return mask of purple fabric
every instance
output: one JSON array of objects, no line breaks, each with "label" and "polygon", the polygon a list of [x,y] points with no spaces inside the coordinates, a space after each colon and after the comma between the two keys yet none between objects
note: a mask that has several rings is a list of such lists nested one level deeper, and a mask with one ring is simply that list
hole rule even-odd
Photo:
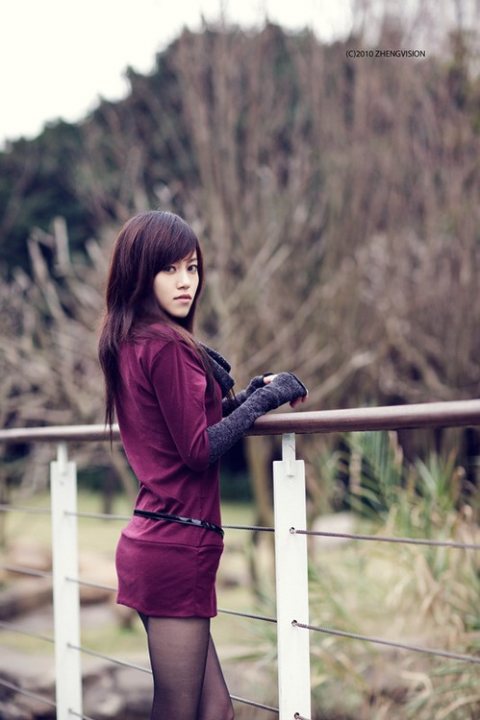
[{"label": "purple fabric", "polygon": [[[206,428],[222,418],[221,390],[214,380],[208,388],[205,372],[194,350],[171,328],[161,326],[158,336],[123,345],[120,354],[120,367],[123,384],[117,404],[117,413],[123,445],[130,464],[140,484],[135,508],[151,511],[162,511],[183,516],[205,519],[221,526],[218,463],[209,466],[209,441]],[[216,614],[215,575],[223,548],[222,537],[208,530],[134,516],[123,531],[117,548],[116,561],[119,586],[117,601],[150,616],[181,617],[211,617]]]}]

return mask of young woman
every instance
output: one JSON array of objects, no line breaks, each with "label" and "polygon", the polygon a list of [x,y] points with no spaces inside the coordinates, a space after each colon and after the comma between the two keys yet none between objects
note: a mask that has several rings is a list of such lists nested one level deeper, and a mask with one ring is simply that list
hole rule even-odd
[{"label": "young woman", "polygon": [[288,401],[293,405],[306,398],[306,387],[291,373],[254,377],[245,390],[234,396],[230,366],[219,354],[198,342],[192,334],[196,306],[203,283],[203,265],[200,245],[192,229],[178,215],[154,210],[133,216],[121,229],[114,248],[106,294],[106,312],[99,344],[99,356],[106,383],[106,422],[111,426],[116,412],[126,455],[140,486],[133,517],[121,535],[117,550],[118,601],[137,610],[146,629],[155,690],[150,720],[229,720],[235,716],[210,633],[210,618],[216,615],[215,577],[223,546],[220,512],[218,459],[250,428],[256,418]]}]

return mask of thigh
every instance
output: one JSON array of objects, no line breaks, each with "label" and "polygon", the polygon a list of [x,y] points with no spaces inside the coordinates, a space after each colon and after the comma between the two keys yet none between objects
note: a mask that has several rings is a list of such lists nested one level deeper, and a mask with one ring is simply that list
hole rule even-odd
[{"label": "thigh", "polygon": [[198,720],[233,720],[234,716],[234,710],[228,689],[223,674],[213,640],[210,636],[201,697],[198,716]]},{"label": "thigh", "polygon": [[149,616],[146,624],[149,650],[154,682],[154,695],[151,719],[156,720],[167,718],[182,718],[182,720],[196,720],[202,692],[204,675],[209,643],[209,618],[158,618]]}]

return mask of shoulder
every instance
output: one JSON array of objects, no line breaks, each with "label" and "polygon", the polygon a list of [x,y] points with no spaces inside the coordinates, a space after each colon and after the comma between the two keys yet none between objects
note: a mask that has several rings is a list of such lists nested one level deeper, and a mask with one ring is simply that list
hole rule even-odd
[{"label": "shoulder", "polygon": [[139,334],[131,341],[125,344],[124,352],[129,355],[134,356],[144,372],[150,375],[159,367],[167,368],[172,365],[185,364],[203,367],[197,351],[180,332],[173,327],[159,323],[150,326]]},{"label": "shoulder", "polygon": [[137,346],[145,346],[163,344],[173,341],[181,341],[183,338],[180,330],[177,330],[175,327],[159,322],[140,328],[134,332],[135,334],[131,342]]}]

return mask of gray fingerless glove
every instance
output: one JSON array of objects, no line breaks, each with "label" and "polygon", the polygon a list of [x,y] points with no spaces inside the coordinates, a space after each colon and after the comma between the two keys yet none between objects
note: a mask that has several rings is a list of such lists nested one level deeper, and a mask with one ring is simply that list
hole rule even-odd
[{"label": "gray fingerless glove", "polygon": [[265,389],[269,390],[275,394],[278,404],[274,406],[277,407],[287,402],[291,402],[296,399],[307,395],[308,391],[305,385],[301,382],[297,376],[290,372],[283,372],[276,374],[272,381],[265,385]]},{"label": "gray fingerless glove", "polygon": [[307,394],[307,389],[293,373],[283,372],[277,375],[270,383],[254,390],[248,398],[226,418],[207,428],[210,445],[210,465],[217,460],[237,442],[248,430],[252,426],[256,419],[267,412]]},{"label": "gray fingerless glove", "polygon": [[252,378],[246,388],[242,390],[233,397],[225,397],[222,401],[222,414],[224,418],[245,402],[248,397],[256,390],[264,386],[264,376],[272,373],[268,373],[263,375],[259,375]]}]

